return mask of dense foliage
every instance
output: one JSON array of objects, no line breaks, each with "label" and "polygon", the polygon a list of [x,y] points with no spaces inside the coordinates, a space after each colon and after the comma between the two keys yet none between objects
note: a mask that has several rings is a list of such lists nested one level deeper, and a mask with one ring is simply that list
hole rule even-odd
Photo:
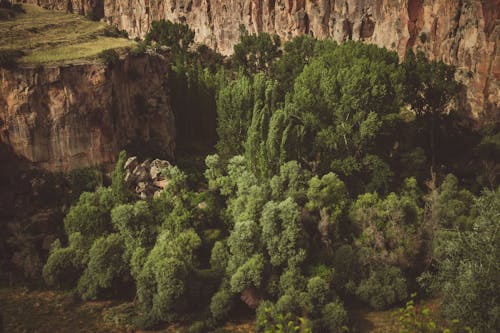
[{"label": "dense foliage", "polygon": [[[499,133],[496,125],[484,129],[484,136],[463,124],[454,103],[460,85],[453,80],[454,68],[411,53],[401,63],[396,54],[372,45],[350,42],[340,45],[303,36],[282,45],[278,37],[264,34],[256,36],[244,32],[233,56],[226,63],[203,47],[192,48],[194,33],[186,26],[163,21],[154,24],[145,41],[148,47],[169,46],[174,54],[171,70],[173,105],[179,117],[180,138],[215,144],[216,153],[205,157],[204,179],[192,178],[175,166],[164,170],[168,185],[161,195],[147,201],[135,201],[123,183],[124,152],[119,157],[111,186],[82,194],[64,219],[68,243],[55,242],[44,270],[45,281],[52,286],[74,287],[85,300],[133,291],[137,300],[137,325],[150,326],[162,322],[190,322],[189,332],[209,332],[242,309],[256,309],[257,330],[268,332],[341,332],[350,326],[349,307],[360,302],[379,310],[404,304],[413,290],[445,291],[444,314],[485,333],[499,326],[498,269],[500,207],[498,183]],[[459,144],[463,147],[461,155],[446,152]],[[490,188],[478,196],[483,185]]]}]

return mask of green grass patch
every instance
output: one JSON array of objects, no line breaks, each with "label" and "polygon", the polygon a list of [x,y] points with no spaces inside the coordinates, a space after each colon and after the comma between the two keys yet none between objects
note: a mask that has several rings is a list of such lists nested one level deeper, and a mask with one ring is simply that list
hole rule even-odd
[{"label": "green grass patch", "polygon": [[32,5],[23,5],[26,13],[20,13],[11,19],[0,21],[0,50],[18,50],[24,52],[25,56],[19,59],[19,63],[32,64],[70,62],[87,59],[95,59],[100,52],[109,49],[123,49],[136,46],[136,42],[125,38],[119,38],[105,37],[109,28],[105,23],[92,21],[82,16],[43,9]]}]

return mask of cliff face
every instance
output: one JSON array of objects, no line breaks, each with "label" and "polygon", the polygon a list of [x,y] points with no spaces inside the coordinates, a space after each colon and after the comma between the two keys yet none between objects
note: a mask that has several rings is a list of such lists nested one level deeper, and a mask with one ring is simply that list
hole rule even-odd
[{"label": "cliff face", "polygon": [[497,45],[500,38],[500,0],[305,0],[94,0],[29,0],[47,7],[64,9],[86,14],[90,9],[110,23],[128,31],[132,37],[145,35],[152,21],[162,19],[186,22],[195,30],[197,42],[206,44],[225,54],[231,53],[234,45],[239,40],[239,26],[243,25],[251,33],[262,32],[276,33],[285,40],[301,34],[309,34],[319,38],[332,38],[340,42],[350,39],[361,40],[394,50],[403,58],[407,49],[422,50],[432,59],[442,60],[457,67],[457,76],[467,87],[464,103],[474,117],[486,120],[500,117],[499,105],[500,77],[500,52]]},{"label": "cliff face", "polygon": [[403,58],[407,49],[422,50],[432,59],[442,60],[457,67],[457,77],[468,87],[466,105],[473,116],[483,118],[494,118],[499,116],[500,60],[497,44],[500,39],[500,26],[498,22],[500,11],[500,0],[475,1],[471,0],[313,0],[231,0],[221,1],[199,0],[104,0],[104,16],[108,22],[128,31],[133,36],[143,36],[147,31],[151,21],[161,19],[186,22],[195,30],[197,41],[212,46],[224,54],[231,54],[234,44],[239,40],[239,27],[242,23],[250,33],[264,32],[275,33],[285,40],[301,34],[308,34],[320,38],[332,38],[340,42],[351,39],[361,40],[394,50]]},{"label": "cliff face", "polygon": [[0,69],[0,141],[12,147],[13,152],[46,169],[66,171],[78,167],[114,161],[122,147],[132,140],[153,140],[166,149],[165,154],[172,156],[174,151],[175,123],[167,92],[166,60],[158,56],[144,56],[140,57],[130,57],[111,67],[100,64],[83,64],[57,67],[35,68],[19,68],[13,71]]}]

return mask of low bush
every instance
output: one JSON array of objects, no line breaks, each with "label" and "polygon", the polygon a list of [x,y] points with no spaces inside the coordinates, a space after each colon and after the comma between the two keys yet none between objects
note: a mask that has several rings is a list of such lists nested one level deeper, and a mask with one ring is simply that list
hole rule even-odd
[{"label": "low bush", "polygon": [[107,27],[104,31],[104,36],[108,37],[119,38],[129,38],[128,32],[126,30],[122,30],[117,27],[118,26],[115,26],[111,27]]},{"label": "low bush", "polygon": [[91,11],[90,11],[84,16],[88,19],[92,21],[96,21],[96,22],[100,20],[101,19],[95,12]]},{"label": "low bush", "polygon": [[119,55],[117,51],[113,49],[109,49],[103,51],[98,54],[98,58],[102,60],[106,65],[111,66],[115,65],[119,63],[120,59]]},{"label": "low bush", "polygon": [[12,68],[16,66],[18,58],[22,57],[25,53],[19,50],[0,50],[0,68]]}]

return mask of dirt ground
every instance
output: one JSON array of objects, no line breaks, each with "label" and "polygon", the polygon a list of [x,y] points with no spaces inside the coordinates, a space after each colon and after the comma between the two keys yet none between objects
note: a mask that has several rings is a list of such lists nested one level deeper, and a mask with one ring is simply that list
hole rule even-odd
[{"label": "dirt ground", "polygon": [[[0,288],[0,310],[4,326],[0,326],[0,333],[33,333],[54,333],[105,332],[170,332],[175,333],[179,331],[179,327],[167,327],[152,331],[141,331],[130,326],[113,324],[105,319],[108,310],[119,305],[128,305],[114,301],[95,301],[85,302],[79,301],[70,294],[56,291],[36,290],[28,290],[24,288]],[[253,332],[253,322],[239,322],[237,323],[228,323],[224,328],[230,332]]]},{"label": "dirt ground", "polygon": [[[167,327],[154,331],[140,331],[130,326],[113,324],[106,317],[110,309],[117,306],[127,307],[127,303],[121,303],[114,301],[103,301],[83,302],[78,300],[70,294],[55,291],[39,290],[28,290],[24,288],[0,288],[0,309],[2,316],[3,324],[0,328],[0,333],[20,332],[25,333],[35,332],[40,333],[66,332],[70,333],[87,332],[179,332],[179,327]],[[354,331],[362,333],[383,333],[398,332],[397,318],[394,314],[394,310],[384,311],[354,310],[353,314],[354,320]],[[253,322],[228,323],[224,328],[229,332],[254,332]],[[431,309],[434,314],[440,304],[438,300],[425,301],[425,305]]]}]

